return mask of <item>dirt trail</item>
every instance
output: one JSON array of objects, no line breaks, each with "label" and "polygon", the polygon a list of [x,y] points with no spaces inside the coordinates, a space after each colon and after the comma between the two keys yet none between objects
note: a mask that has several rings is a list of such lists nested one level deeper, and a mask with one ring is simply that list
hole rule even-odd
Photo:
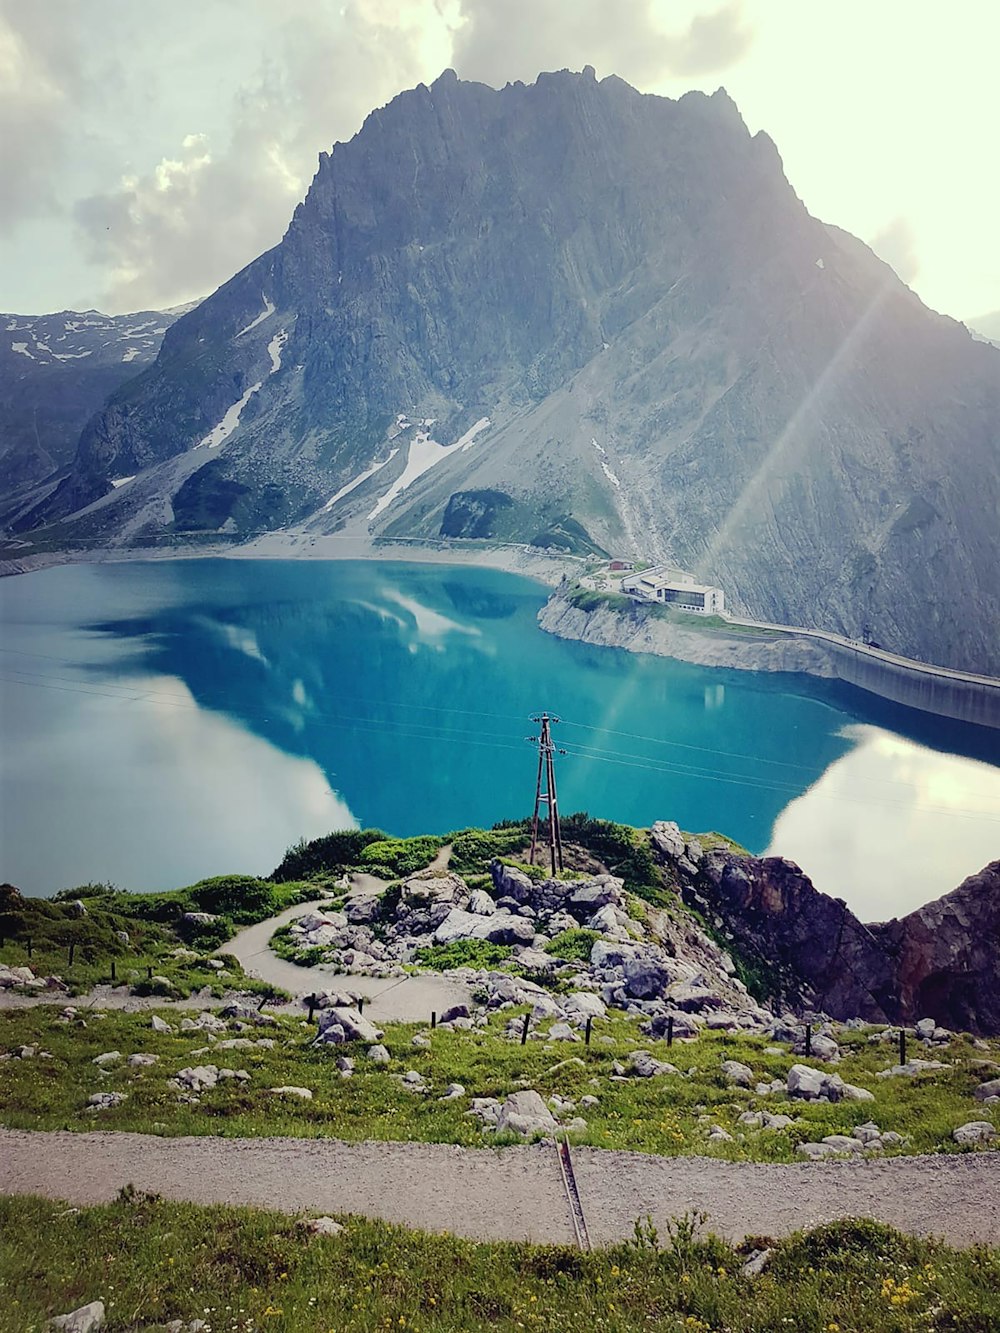
[{"label": "dirt trail", "polygon": [[[279,958],[269,948],[269,940],[279,928],[308,913],[324,911],[325,904],[320,900],[294,906],[274,917],[240,931],[220,948],[219,952],[235,955],[248,975],[282,988],[299,997],[318,991],[348,989],[368,997],[364,1012],[375,1021],[429,1022],[432,1011],[440,1014],[452,1005],[470,1003],[470,989],[459,982],[434,974],[388,979],[337,973],[325,966],[303,967]],[[367,883],[357,884],[357,876],[353,887],[369,891]],[[384,886],[366,876],[364,880]]]},{"label": "dirt trail", "polygon": [[[46,1133],[0,1129],[0,1193],[34,1193],[79,1204],[110,1200],[125,1183],[178,1200],[266,1206],[289,1211],[354,1212],[429,1230],[445,1230],[478,1239],[524,1239],[572,1243],[571,1222],[552,1147],[535,1145],[498,1151],[441,1145],[290,1139],[163,1138],[129,1133]],[[601,1244],[631,1236],[634,1221],[649,1214],[663,1235],[668,1219],[699,1208],[708,1214],[707,1228],[735,1240],[749,1233],[776,1235],[841,1216],[869,1215],[918,1235],[939,1235],[955,1245],[1000,1244],[1000,1153],[793,1164],[745,1164],[701,1158],[659,1158],[647,1155],[579,1148],[574,1155],[578,1185],[593,1241]]]}]

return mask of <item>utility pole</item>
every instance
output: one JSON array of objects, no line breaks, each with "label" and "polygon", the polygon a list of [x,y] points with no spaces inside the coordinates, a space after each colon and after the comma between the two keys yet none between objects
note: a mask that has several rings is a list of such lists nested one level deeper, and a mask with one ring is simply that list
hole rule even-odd
[{"label": "utility pole", "polygon": [[559,722],[559,718],[544,712],[539,715],[532,715],[531,720],[540,726],[539,735],[527,738],[529,742],[538,746],[539,757],[529,862],[534,865],[538,841],[540,807],[544,804],[546,808],[551,871],[553,876],[563,868],[562,846],[557,803],[556,783],[554,768],[554,755],[567,753],[555,747],[551,735],[551,725]]}]

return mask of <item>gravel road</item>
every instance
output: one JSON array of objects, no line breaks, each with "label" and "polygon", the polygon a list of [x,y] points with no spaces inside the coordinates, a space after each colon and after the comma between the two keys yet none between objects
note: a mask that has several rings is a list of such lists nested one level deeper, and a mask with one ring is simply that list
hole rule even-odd
[{"label": "gravel road", "polygon": [[[48,1133],[0,1129],[0,1193],[35,1193],[81,1205],[108,1200],[126,1183],[179,1200],[266,1206],[288,1211],[353,1212],[429,1230],[444,1230],[478,1239],[520,1239],[572,1243],[570,1219],[553,1148],[535,1145],[498,1151],[441,1145],[289,1139],[162,1138],[128,1133]],[[643,1154],[577,1148],[573,1159],[592,1242],[602,1244],[631,1235],[634,1221],[649,1214],[662,1233],[669,1218],[700,1208],[708,1214],[708,1229],[736,1240],[746,1234],[779,1234],[841,1216],[869,1215],[915,1234],[940,1235],[953,1244],[1000,1243],[1000,1151],[957,1156],[791,1164],[740,1164],[702,1158],[659,1158]]]}]

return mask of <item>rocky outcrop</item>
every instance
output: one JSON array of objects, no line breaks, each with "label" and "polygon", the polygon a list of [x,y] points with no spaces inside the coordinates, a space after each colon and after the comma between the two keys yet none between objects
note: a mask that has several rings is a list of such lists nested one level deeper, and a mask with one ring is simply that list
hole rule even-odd
[{"label": "rocky outcrop", "polygon": [[871,929],[893,958],[900,1016],[908,1019],[926,1014],[946,1028],[1000,1033],[1000,859],[965,880],[952,892],[899,919]]},{"label": "rocky outcrop", "polygon": [[712,918],[750,969],[758,969],[763,986],[779,1000],[798,1010],[811,1008],[841,1019],[859,1017],[870,1021],[911,1024],[927,1019],[923,1026],[933,1037],[935,1026],[986,1033],[1000,1033],[1000,861],[994,862],[940,899],[890,923],[865,925],[840,901],[818,891],[797,864],[783,858],[759,858],[720,849],[705,851],[683,837],[675,823],[654,824],[650,839],[659,858],[687,901]]}]

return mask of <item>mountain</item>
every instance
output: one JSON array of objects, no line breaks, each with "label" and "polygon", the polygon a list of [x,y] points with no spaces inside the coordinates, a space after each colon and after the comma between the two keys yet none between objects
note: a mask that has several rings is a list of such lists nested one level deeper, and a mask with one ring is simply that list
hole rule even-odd
[{"label": "mountain", "polygon": [[0,313],[0,513],[16,511],[38,484],[57,476],[73,461],[83,426],[121,384],[154,361],[167,328],[192,307],[184,306],[166,311],[109,316],[93,310],[33,316]]},{"label": "mountain", "polygon": [[666,558],[724,587],[731,606],[765,618],[825,627],[947,665],[999,672],[1000,352],[927,307],[859,240],[810,216],[786,180],[775,145],[763,132],[751,137],[728,95],[691,93],[677,101],[640,94],[615,76],[598,82],[590,69],[493,90],[446,73],[372,113],[354,139],[321,156],[318,171],[283,240],[168,330],[156,363],[117,391],[84,429],[70,475],[18,525],[24,533],[46,524],[48,539],[126,543],[145,533],[249,533],[291,525],[412,537],[487,538]]}]

